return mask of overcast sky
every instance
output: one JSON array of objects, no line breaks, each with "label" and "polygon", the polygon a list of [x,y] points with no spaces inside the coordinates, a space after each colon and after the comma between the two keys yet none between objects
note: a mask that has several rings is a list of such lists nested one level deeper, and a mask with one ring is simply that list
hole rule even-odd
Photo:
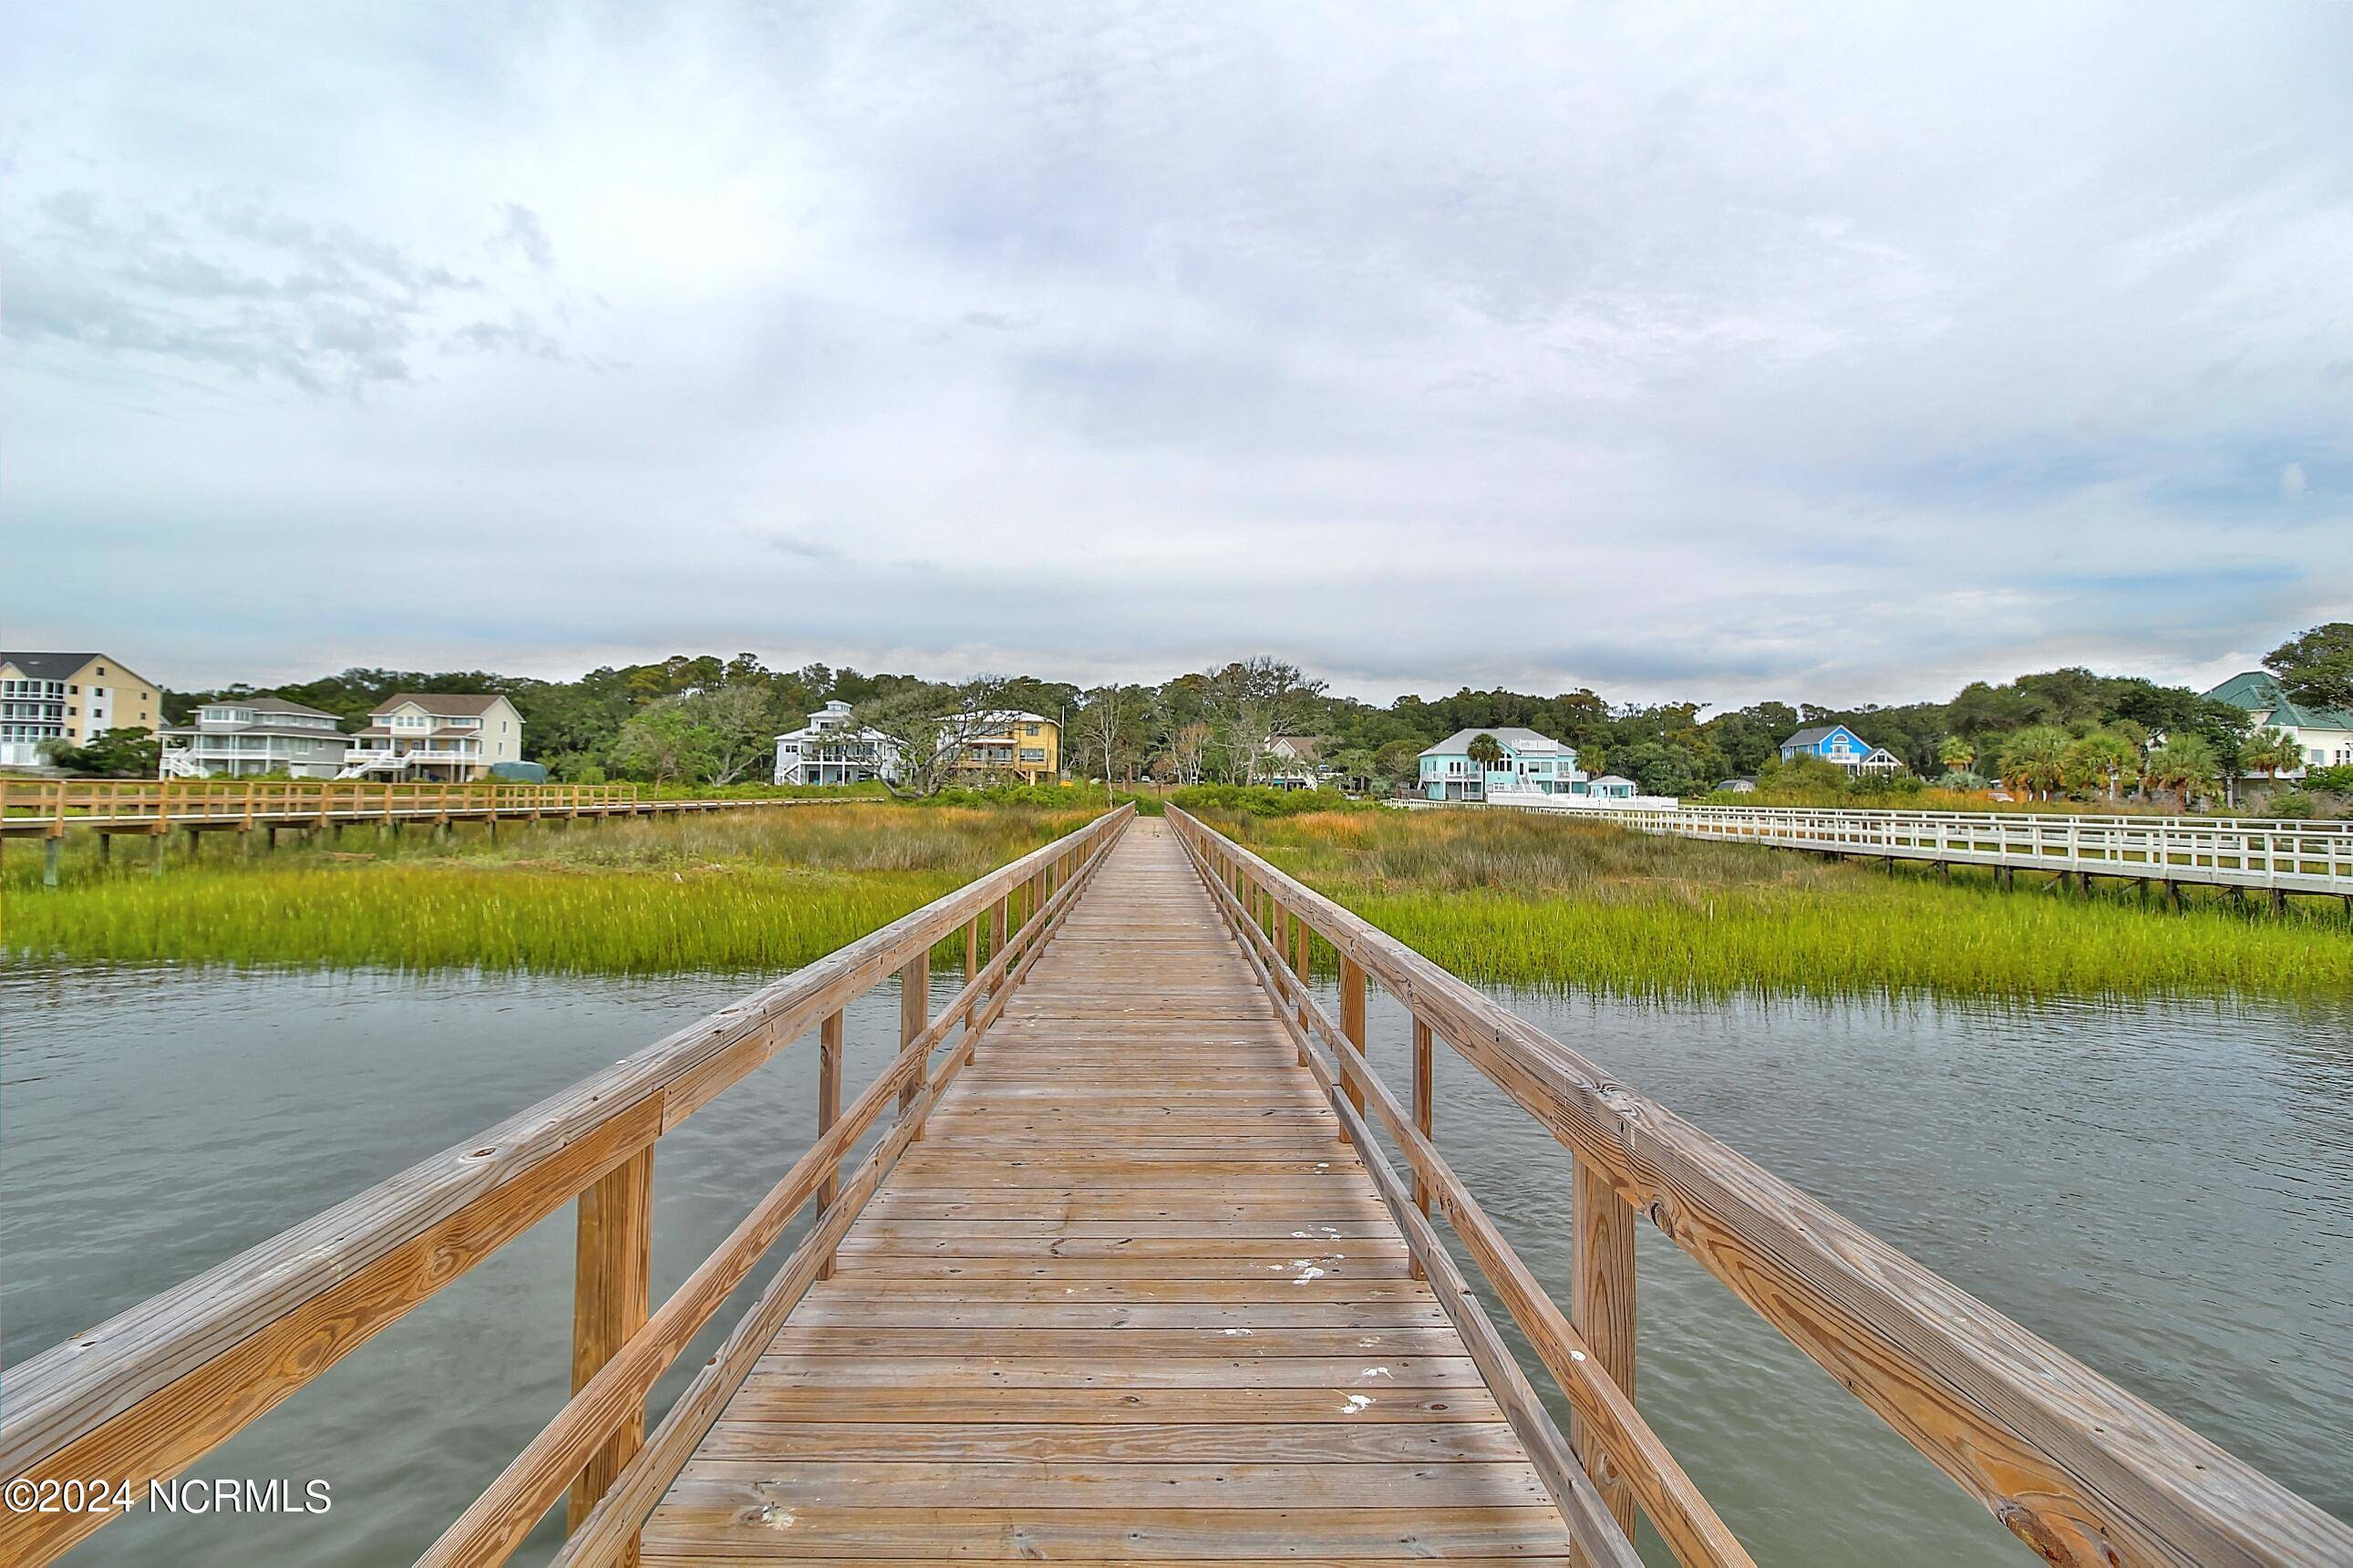
[{"label": "overcast sky", "polygon": [[2340,4],[1479,7],[1016,4],[1008,5],[10,5],[0,15],[5,645],[103,649],[172,686],[299,678],[359,663],[549,675],[684,650],[913,670],[1155,678],[1252,651],[1291,656],[1356,695],[1590,685],[1614,699],[1905,700],[2063,662],[2207,680],[2353,604],[2353,10]]}]

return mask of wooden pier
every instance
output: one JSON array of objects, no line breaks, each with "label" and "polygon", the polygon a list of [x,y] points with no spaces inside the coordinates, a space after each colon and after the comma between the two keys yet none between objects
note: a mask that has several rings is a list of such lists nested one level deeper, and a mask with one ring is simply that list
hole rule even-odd
[{"label": "wooden pier", "polygon": [[[177,1473],[531,1224],[577,1199],[573,1397],[419,1561],[495,1564],[562,1504],[562,1564],[957,1562],[1355,1563],[1413,1558],[1631,1567],[1638,1513],[1684,1563],[1746,1564],[1746,1553],[1635,1408],[1634,1225],[1648,1218],[1997,1515],[2035,1554],[2065,1564],[2353,1563],[2353,1531],[1637,1093],[1582,1057],[1183,813],[1140,822],[1124,807],[648,1048],[645,1052],[6,1373],[0,1472],[144,1480]],[[659,1308],[647,1299],[652,1161],[659,1136],[801,1037],[818,1051],[818,1137],[712,1256]],[[1440,1046],[1461,1053],[1573,1154],[1575,1228],[1566,1309],[1555,1302],[1439,1152],[1431,1061]],[[647,1391],[797,1219],[804,1226],[747,1312],[649,1432]],[[845,1105],[842,1005],[895,974],[901,996],[898,1057]],[[1400,1099],[1368,1065],[1366,994],[1378,984],[1410,1015],[1414,1084]],[[72,1514],[0,1516],[0,1561],[46,1563],[104,1521]],[[964,984],[935,1014],[929,966],[941,945],[962,955]],[[1517,1361],[1481,1299],[1500,1302],[1532,1353]],[[1440,1226],[1484,1279],[1474,1293]]]},{"label": "wooden pier", "polygon": [[116,836],[130,835],[151,839],[155,868],[161,872],[167,838],[175,831],[185,834],[192,848],[200,835],[227,832],[275,847],[280,832],[305,834],[370,826],[390,832],[412,825],[444,833],[459,822],[480,823],[494,833],[499,823],[575,822],[816,804],[811,798],[665,798],[643,795],[637,784],[401,784],[362,781],[86,781],[0,778],[0,837],[34,837],[44,841],[44,883],[55,886],[62,842],[70,831],[90,832],[110,858]]}]

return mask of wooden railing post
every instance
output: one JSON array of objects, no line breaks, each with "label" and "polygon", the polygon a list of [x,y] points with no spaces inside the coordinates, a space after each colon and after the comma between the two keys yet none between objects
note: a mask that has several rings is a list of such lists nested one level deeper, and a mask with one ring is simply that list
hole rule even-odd
[{"label": "wooden railing post", "polygon": [[[838,1010],[827,1017],[820,1026],[818,1089],[818,1137],[822,1140],[840,1116],[841,1068],[844,1037],[844,1014]],[[819,1185],[815,1198],[819,1215],[829,1209],[839,1195],[840,1162],[837,1160]],[[818,1279],[831,1279],[834,1269],[834,1254],[829,1250],[818,1271]]]},{"label": "wooden railing post", "polygon": [[[653,1146],[649,1143],[583,1192],[578,1199],[572,1384],[575,1394],[643,1326],[649,1317]],[[584,1468],[571,1489],[566,1511],[566,1532],[576,1530],[641,1444],[644,1426],[641,1403],[634,1417],[623,1423]],[[633,1565],[637,1559],[634,1544],[621,1561]]]},{"label": "wooden railing post", "polygon": [[[1635,1345],[1635,1210],[1620,1198],[1606,1176],[1580,1157],[1574,1161],[1570,1320],[1606,1373],[1630,1402],[1634,1396]],[[1635,1522],[1636,1500],[1625,1477],[1614,1468],[1599,1441],[1573,1416],[1570,1436],[1582,1462],[1620,1526],[1631,1531]]]},{"label": "wooden railing post", "polygon": [[[899,972],[901,1024],[900,1045],[902,1049],[923,1034],[929,1025],[929,952],[927,948],[912,958]],[[913,1104],[929,1070],[927,1062],[901,1087],[899,1107],[902,1113]],[[914,1136],[921,1139],[920,1128]]]}]

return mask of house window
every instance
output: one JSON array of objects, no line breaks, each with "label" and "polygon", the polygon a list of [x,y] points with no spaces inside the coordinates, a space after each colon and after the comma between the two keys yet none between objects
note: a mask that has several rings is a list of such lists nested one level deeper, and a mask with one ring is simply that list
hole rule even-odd
[{"label": "house window", "polygon": [[1026,724],[1023,728],[1023,734],[1027,737],[1034,738],[1039,736],[1041,732],[1040,725],[1036,724]]},{"label": "house window", "polygon": [[1025,747],[1020,750],[1020,760],[1026,763],[1041,763],[1044,760],[1044,752],[1042,748],[1032,748]]}]

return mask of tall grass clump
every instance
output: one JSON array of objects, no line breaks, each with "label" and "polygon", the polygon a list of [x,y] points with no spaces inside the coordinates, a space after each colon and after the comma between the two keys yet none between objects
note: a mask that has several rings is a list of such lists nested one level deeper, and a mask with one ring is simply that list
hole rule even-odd
[{"label": "tall grass clump", "polygon": [[1465,811],[1219,819],[1218,826],[1398,939],[1471,980],[1647,996],[1928,994],[1946,998],[2138,997],[2173,995],[2341,996],[2353,987],[2353,930],[2333,905],[2299,906],[2284,919],[2245,912],[2211,897],[2177,914],[2110,892],[2089,899],[2026,889],[2005,893],[1964,871],[1945,886],[1907,867],[1897,874],[1760,847],[1651,837],[1602,822]]},{"label": "tall grass clump", "polygon": [[1267,786],[1205,784],[1179,787],[1168,796],[1170,802],[1196,815],[1238,815],[1264,818],[1373,809],[1372,803],[1359,801],[1332,790],[1314,789],[1285,790]]},{"label": "tall grass clump", "polygon": [[450,841],[380,837],[372,827],[314,847],[245,856],[220,833],[190,861],[176,852],[162,878],[149,876],[142,856],[106,868],[81,845],[58,889],[42,889],[30,857],[9,857],[5,940],[10,958],[627,973],[785,970],[807,963],[1084,824],[1092,812],[814,806],[679,818],[625,818],[595,826],[461,827]]}]

